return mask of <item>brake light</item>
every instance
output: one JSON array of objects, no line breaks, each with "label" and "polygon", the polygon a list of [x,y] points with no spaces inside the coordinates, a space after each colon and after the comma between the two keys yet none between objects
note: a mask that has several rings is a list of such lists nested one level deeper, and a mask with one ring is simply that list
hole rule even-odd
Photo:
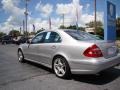
[{"label": "brake light", "polygon": [[88,57],[91,57],[96,58],[104,56],[103,55],[99,47],[95,44],[85,50],[83,54]]}]

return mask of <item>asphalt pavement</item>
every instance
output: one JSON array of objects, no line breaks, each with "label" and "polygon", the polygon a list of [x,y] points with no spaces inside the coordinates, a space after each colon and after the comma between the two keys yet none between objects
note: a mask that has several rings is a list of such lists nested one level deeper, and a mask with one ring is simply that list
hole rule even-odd
[{"label": "asphalt pavement", "polygon": [[17,57],[17,50],[18,46],[16,45],[10,44],[8,45],[0,45],[0,90],[120,90],[120,66],[107,70],[100,75],[101,76],[89,75],[72,75],[72,76],[69,80],[61,79],[55,76],[51,70],[51,69],[44,67],[44,66],[29,62],[23,63],[18,62]]}]

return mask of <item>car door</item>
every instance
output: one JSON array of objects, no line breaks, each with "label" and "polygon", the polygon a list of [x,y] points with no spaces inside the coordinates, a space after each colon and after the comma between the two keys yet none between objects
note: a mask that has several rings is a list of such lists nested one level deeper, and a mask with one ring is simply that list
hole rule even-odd
[{"label": "car door", "polygon": [[39,46],[38,53],[41,53],[41,58],[44,64],[49,65],[51,65],[53,55],[55,54],[53,53],[57,53],[56,52],[59,48],[61,43],[61,39],[59,34],[56,32],[54,32],[48,31],[45,38],[44,43]]},{"label": "car door", "polygon": [[[26,58],[31,60],[38,61],[39,61],[42,62],[42,60],[40,56],[41,56],[41,52],[43,51],[39,52],[38,51],[39,49],[41,44],[43,44],[45,36],[46,36],[46,32],[43,32],[39,34],[32,39],[31,43],[30,43],[25,51],[26,53]],[[41,60],[41,61],[40,61],[40,60]]]}]

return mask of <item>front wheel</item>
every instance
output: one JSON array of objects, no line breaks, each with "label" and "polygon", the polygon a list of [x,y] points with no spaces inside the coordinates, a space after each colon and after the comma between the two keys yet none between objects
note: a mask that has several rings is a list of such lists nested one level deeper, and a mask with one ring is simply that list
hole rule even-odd
[{"label": "front wheel", "polygon": [[69,78],[71,74],[70,72],[70,68],[68,63],[65,58],[61,57],[56,57],[54,60],[53,65],[53,69],[56,75],[57,76],[61,78]]},{"label": "front wheel", "polygon": [[24,62],[24,56],[21,50],[18,50],[18,58],[19,62]]}]

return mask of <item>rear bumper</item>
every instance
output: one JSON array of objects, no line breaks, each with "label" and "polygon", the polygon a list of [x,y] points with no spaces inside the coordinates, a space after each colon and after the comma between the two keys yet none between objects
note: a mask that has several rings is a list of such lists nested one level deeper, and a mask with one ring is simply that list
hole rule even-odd
[{"label": "rear bumper", "polygon": [[116,56],[108,59],[102,58],[96,59],[82,60],[71,60],[69,63],[71,69],[71,73],[74,74],[96,74],[104,70],[117,65],[120,64],[120,54]]}]

